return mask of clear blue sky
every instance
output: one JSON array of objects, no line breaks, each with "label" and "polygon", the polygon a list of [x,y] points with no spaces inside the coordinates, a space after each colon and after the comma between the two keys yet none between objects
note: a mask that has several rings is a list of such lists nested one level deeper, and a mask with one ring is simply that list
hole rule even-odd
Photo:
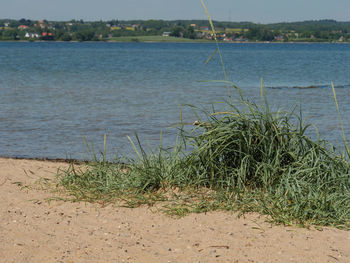
[{"label": "clear blue sky", "polygon": [[[0,19],[9,18],[13,18],[18,19],[22,18],[33,19],[62,20],[80,19],[89,20],[101,20],[117,19],[121,20],[140,19],[163,19],[167,20],[180,19],[207,19],[201,5],[200,0],[87,0],[1,0],[0,15]],[[335,19],[339,21],[350,21],[350,0],[204,0],[214,20],[229,21],[248,21],[261,23],[265,23],[289,21],[298,21],[320,19]]]}]

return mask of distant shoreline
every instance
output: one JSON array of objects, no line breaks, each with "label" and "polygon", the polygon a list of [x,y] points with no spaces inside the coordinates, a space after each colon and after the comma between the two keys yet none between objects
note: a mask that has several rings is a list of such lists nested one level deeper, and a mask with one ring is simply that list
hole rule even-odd
[{"label": "distant shoreline", "polygon": [[[59,41],[36,40],[0,40],[0,43],[57,43],[175,43],[173,44],[180,43],[203,44],[215,44],[215,41],[202,41],[198,40],[198,41],[194,40],[194,41],[189,40],[181,41],[182,40],[176,41],[160,41],[144,40],[146,41],[141,40],[137,41],[127,40],[112,40],[90,41],[63,41],[57,40]],[[318,42],[296,41],[281,42],[261,41],[246,41],[242,42],[238,41],[218,41],[218,43],[223,44],[350,44],[350,42],[332,42],[326,41],[322,42],[322,41]]]}]

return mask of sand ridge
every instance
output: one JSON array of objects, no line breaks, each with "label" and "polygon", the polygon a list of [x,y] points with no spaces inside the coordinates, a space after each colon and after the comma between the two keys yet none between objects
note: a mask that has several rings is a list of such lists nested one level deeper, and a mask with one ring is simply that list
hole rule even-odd
[{"label": "sand ridge", "polygon": [[240,218],[230,212],[214,212],[203,214],[192,214],[180,219],[172,218],[151,208],[144,207],[133,209],[112,206],[102,207],[96,204],[75,203],[60,201],[46,202],[45,198],[50,198],[53,194],[40,188],[35,182],[40,178],[53,178],[60,167],[68,167],[67,163],[31,160],[0,159],[0,262],[8,263],[35,262],[60,262],[64,263],[89,262],[213,262],[235,262],[239,263],[258,262],[262,263],[277,262],[350,262],[350,232],[326,227],[321,231],[314,229],[310,230],[294,227],[277,226],[265,222],[264,218],[256,214],[250,214]]}]

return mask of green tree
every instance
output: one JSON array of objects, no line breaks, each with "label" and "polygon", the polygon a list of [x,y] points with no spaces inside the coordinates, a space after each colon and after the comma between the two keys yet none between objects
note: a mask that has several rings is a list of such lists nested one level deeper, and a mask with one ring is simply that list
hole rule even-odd
[{"label": "green tree", "polygon": [[270,41],[274,40],[275,36],[273,32],[267,29],[263,29],[260,31],[259,40],[264,41]]},{"label": "green tree", "polygon": [[196,33],[193,27],[189,26],[188,26],[186,31],[184,31],[183,36],[183,37],[193,39],[197,38],[196,37]]},{"label": "green tree", "polygon": [[60,38],[60,40],[65,41],[71,41],[72,39],[71,35],[69,33],[65,32]]},{"label": "green tree", "polygon": [[170,34],[170,36],[177,37],[182,37],[184,34],[184,29],[182,27],[176,26],[172,28]]},{"label": "green tree", "polygon": [[86,30],[76,32],[75,37],[78,41],[90,41],[95,40],[94,38],[95,34],[94,30],[90,29]]},{"label": "green tree", "polygon": [[17,40],[17,32],[14,30],[4,30],[2,36],[3,34],[3,39],[6,40]]},{"label": "green tree", "polygon": [[63,30],[59,29],[60,30],[56,30],[55,33],[55,40],[60,40],[65,32]]}]

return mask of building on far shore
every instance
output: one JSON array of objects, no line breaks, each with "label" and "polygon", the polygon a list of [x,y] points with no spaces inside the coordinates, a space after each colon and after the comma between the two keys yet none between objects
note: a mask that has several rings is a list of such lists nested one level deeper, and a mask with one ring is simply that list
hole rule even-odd
[{"label": "building on far shore", "polygon": [[170,32],[163,32],[162,36],[165,37],[169,37],[170,36]]},{"label": "building on far shore", "polygon": [[39,38],[40,37],[39,34],[35,33],[28,33],[28,31],[25,35],[26,38]]},{"label": "building on far shore", "polygon": [[18,28],[20,30],[24,30],[29,28],[29,26],[25,25],[19,25]]}]

